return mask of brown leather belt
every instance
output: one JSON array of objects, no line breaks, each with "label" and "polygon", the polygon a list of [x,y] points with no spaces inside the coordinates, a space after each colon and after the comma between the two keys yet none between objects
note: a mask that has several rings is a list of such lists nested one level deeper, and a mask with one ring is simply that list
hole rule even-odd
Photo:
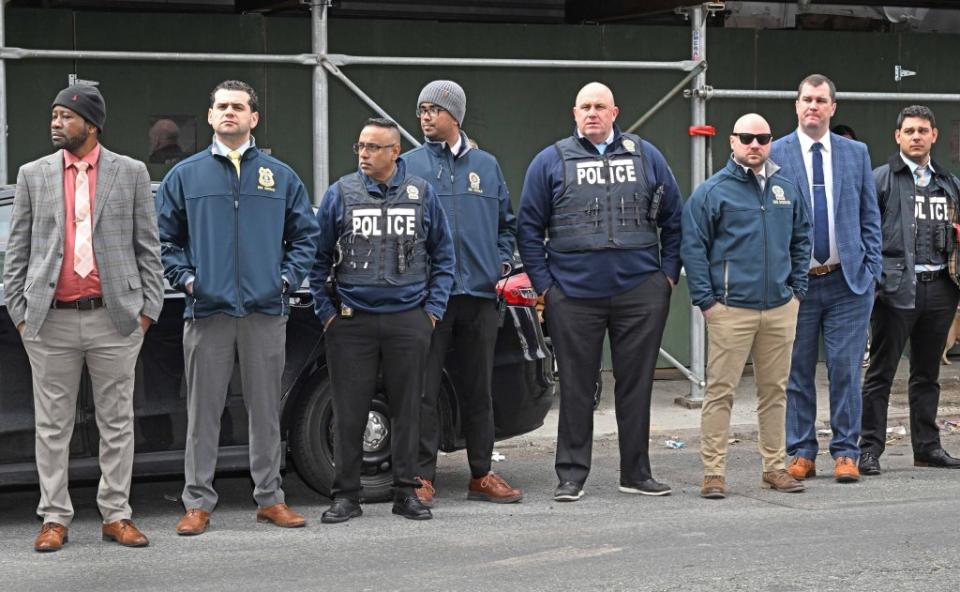
[{"label": "brown leather belt", "polygon": [[52,300],[51,309],[93,310],[104,306],[103,297],[92,297],[69,301]]},{"label": "brown leather belt", "polygon": [[837,263],[838,264],[832,264],[820,266],[809,269],[808,274],[810,276],[823,276],[835,272],[841,268],[841,264]]}]

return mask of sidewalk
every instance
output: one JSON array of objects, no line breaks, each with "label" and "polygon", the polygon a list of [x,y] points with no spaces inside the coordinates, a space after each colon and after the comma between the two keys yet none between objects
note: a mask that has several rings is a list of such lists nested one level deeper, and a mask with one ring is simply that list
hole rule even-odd
[{"label": "sidewalk", "polygon": [[[660,441],[675,437],[681,440],[692,440],[699,437],[700,409],[687,409],[674,403],[675,397],[689,395],[690,383],[684,379],[674,380],[655,380],[651,413],[651,440]],[[731,423],[731,438],[755,439],[757,430],[755,385],[753,376],[748,372],[742,378],[734,399]],[[943,419],[960,417],[960,361],[954,360],[952,365],[941,366],[941,394],[938,418]],[[616,437],[617,429],[614,407],[614,382],[612,372],[603,371],[604,386],[600,406],[594,413],[594,440]],[[909,432],[909,410],[907,398],[908,359],[902,359],[891,392],[888,427],[903,426]],[[498,448],[556,439],[559,397],[540,428],[535,431],[499,444]],[[826,364],[820,363],[817,370],[818,400],[818,429],[829,429],[829,403]]]}]

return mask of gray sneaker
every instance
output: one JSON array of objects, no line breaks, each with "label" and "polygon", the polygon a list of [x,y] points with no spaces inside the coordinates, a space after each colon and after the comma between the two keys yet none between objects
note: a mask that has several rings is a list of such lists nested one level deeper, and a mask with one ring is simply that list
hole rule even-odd
[{"label": "gray sneaker", "polygon": [[571,502],[578,501],[584,494],[581,485],[570,481],[559,483],[554,493],[553,500],[560,502]]}]

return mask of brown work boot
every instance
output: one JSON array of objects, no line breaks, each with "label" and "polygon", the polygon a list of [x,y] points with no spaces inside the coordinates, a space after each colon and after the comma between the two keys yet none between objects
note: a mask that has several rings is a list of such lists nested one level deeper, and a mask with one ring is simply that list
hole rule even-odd
[{"label": "brown work boot", "polygon": [[431,480],[420,478],[422,477],[416,477],[416,479],[421,485],[415,489],[415,496],[419,499],[420,503],[429,508],[433,507],[434,501],[434,497],[436,492]]},{"label": "brown work boot", "polygon": [[114,541],[123,546],[130,547],[144,547],[148,546],[149,542],[146,536],[128,519],[124,519],[118,521],[102,524],[102,541]]},{"label": "brown work boot", "polygon": [[305,526],[306,522],[304,517],[291,509],[284,503],[279,503],[266,508],[259,508],[256,513],[257,522],[266,523],[271,523],[284,528],[297,528]]},{"label": "brown work boot", "polygon": [[708,499],[724,499],[726,496],[725,477],[721,475],[706,475],[703,480],[703,484],[700,493],[701,497]]},{"label": "brown work boot", "polygon": [[513,503],[521,501],[523,497],[523,491],[512,487],[501,477],[492,471],[483,477],[471,480],[468,487],[468,500],[479,501],[487,501],[495,503]]},{"label": "brown work boot", "polygon": [[815,461],[804,458],[796,455],[791,461],[787,470],[794,479],[801,480],[814,477],[816,474]]},{"label": "brown work boot", "polygon": [[772,489],[783,492],[792,493],[802,492],[805,488],[804,484],[799,480],[794,478],[787,470],[779,469],[768,472],[764,472],[762,476],[761,487],[767,489]]},{"label": "brown work boot", "polygon": [[835,480],[839,483],[854,483],[860,481],[860,473],[856,463],[852,458],[840,456],[835,459],[835,465],[834,474]]},{"label": "brown work boot", "polygon": [[176,526],[176,531],[178,535],[185,536],[190,536],[199,535],[205,532],[209,524],[210,513],[197,508],[190,508],[178,522]]},{"label": "brown work boot", "polygon": [[59,551],[68,540],[67,528],[59,523],[49,522],[45,522],[42,526],[40,531],[34,542],[34,550],[38,552],[50,552]]}]

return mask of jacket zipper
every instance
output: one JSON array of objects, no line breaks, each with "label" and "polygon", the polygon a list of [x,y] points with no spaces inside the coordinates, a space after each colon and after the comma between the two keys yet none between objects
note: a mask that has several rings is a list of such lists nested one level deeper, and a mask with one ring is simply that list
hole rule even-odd
[{"label": "jacket zipper", "polygon": [[767,252],[766,213],[765,202],[766,188],[769,184],[769,178],[767,184],[759,193],[761,219],[763,260],[762,271],[762,282],[761,287],[763,296],[762,297],[763,309],[767,309]]},{"label": "jacket zipper", "polygon": [[[456,275],[456,282],[459,287],[464,285],[462,274],[461,259],[461,235],[459,227],[459,199],[452,200],[452,205],[456,203],[452,209],[452,215],[448,214],[448,221],[453,218],[453,239],[455,251],[456,267],[455,271]],[[454,196],[455,174],[455,157],[451,153],[449,162],[450,166],[450,180],[451,184],[450,191],[450,195]],[[443,171],[443,164],[441,160],[440,170]],[[446,153],[442,158],[447,158]],[[443,152],[450,152],[446,150]]]},{"label": "jacket zipper", "polygon": [[724,288],[724,297],[723,302],[726,306],[728,299],[729,292],[728,277],[728,261],[724,259],[723,264]]},{"label": "jacket zipper", "polygon": [[[234,244],[235,266],[235,279],[237,299],[236,308],[237,315],[242,314],[242,303],[240,279],[239,240],[239,207],[240,187],[241,179],[238,171],[235,170],[232,164],[228,160],[229,172],[231,175],[237,171],[236,180],[234,184],[234,221],[235,239]],[[242,169],[242,157],[240,158]]]},{"label": "jacket zipper", "polygon": [[[615,244],[614,235],[614,231],[613,208],[612,197],[610,193],[610,182],[608,182],[605,187],[606,191],[606,202],[605,204],[606,210],[608,242]],[[604,153],[603,158],[605,176],[610,174],[610,168],[608,156]]]}]

